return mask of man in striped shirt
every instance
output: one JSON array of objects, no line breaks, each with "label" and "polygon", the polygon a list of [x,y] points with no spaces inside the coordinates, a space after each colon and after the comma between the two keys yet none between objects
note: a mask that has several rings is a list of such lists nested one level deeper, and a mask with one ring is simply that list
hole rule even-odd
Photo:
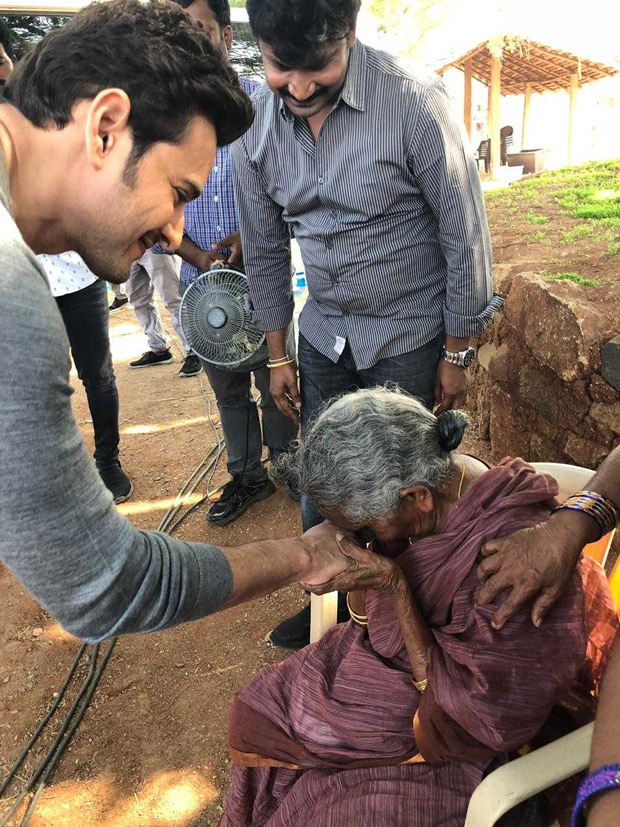
[{"label": "man in striped shirt", "polygon": [[[251,392],[251,374],[222,370],[204,360],[200,360],[216,397],[228,454],[228,470],[232,478],[224,487],[221,497],[208,511],[207,520],[213,524],[226,525],[239,517],[253,504],[269,497],[276,490],[262,464],[262,442],[267,446],[275,475],[279,459],[288,449],[297,434],[297,425],[280,412],[269,392],[269,371],[265,368],[254,371],[255,383],[261,397],[260,405],[263,425],[262,440],[258,411]],[[241,243],[232,178],[230,146],[218,147],[213,168],[200,197],[186,206],[184,212],[184,237],[177,253],[183,260],[180,277],[181,295],[196,277],[207,271],[215,260],[222,259],[239,266],[242,262]],[[213,44],[227,60],[233,40],[229,0],[179,0],[180,4],[208,34]],[[249,95],[260,85],[255,81],[240,77],[241,88]]]},{"label": "man in striped shirt", "polygon": [[[388,55],[361,44],[354,35],[360,0],[247,0],[248,19],[261,48],[267,83],[254,94],[255,122],[233,149],[235,184],[245,260],[258,327],[266,332],[272,362],[270,390],[281,410],[304,426],[325,400],[353,388],[394,382],[440,411],[463,406],[466,396],[466,368],[473,357],[469,339],[487,324],[500,300],[493,297],[490,242],[479,178],[465,138],[454,117],[443,83],[437,76],[411,75]],[[295,361],[285,350],[286,330],[294,311],[290,285],[290,231],[298,240],[307,273],[309,299],[300,318],[299,362],[300,391]],[[272,634],[272,642],[293,647],[307,642],[308,610],[291,624],[287,621]],[[322,519],[309,503],[301,501],[305,528]]]}]

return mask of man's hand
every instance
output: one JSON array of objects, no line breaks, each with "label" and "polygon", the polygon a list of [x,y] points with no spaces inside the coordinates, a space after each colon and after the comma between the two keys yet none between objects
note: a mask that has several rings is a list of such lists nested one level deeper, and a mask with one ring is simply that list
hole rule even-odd
[{"label": "man's hand", "polygon": [[301,577],[304,587],[314,590],[320,584],[331,582],[336,578],[342,577],[354,561],[343,552],[343,543],[347,542],[352,545],[352,539],[345,540],[343,530],[326,521],[308,530],[302,535],[301,541],[308,554],[308,570]]},{"label": "man's hand", "polygon": [[213,263],[217,261],[223,261],[225,256],[221,253],[216,251],[201,251],[196,257],[196,265],[201,274],[209,272]]},{"label": "man's hand", "polygon": [[467,376],[466,369],[448,363],[444,359],[440,359],[438,364],[435,382],[434,403],[437,408],[435,412],[437,416],[449,409],[461,409],[465,403],[467,395]]},{"label": "man's hand", "polygon": [[532,608],[532,622],[539,627],[546,613],[559,598],[580,556],[584,543],[578,532],[567,531],[565,520],[560,525],[553,515],[547,522],[518,531],[503,539],[487,541],[481,550],[486,559],[478,566],[478,577],[484,584],[476,599],[477,605],[487,605],[505,591],[511,590],[495,613],[492,624],[498,630],[528,602],[534,600]]},{"label": "man's hand", "polygon": [[[227,263],[234,265],[241,266],[243,259],[241,236],[240,231],[235,231],[216,244],[212,245],[212,254],[215,253],[220,260],[226,259]],[[223,251],[228,249],[229,247],[231,251],[227,259]]]},{"label": "man's hand", "polygon": [[320,580],[318,576],[302,582],[302,586],[316,594],[323,594],[335,591],[348,592],[355,591],[378,590],[392,594],[396,593],[404,578],[402,572],[394,561],[362,548],[354,542],[353,538],[344,536],[339,529],[336,538],[340,549],[349,560],[350,565],[334,577],[327,580]]},{"label": "man's hand", "polygon": [[279,410],[286,416],[297,423],[299,420],[299,414],[301,407],[301,399],[298,386],[296,364],[283,365],[285,366],[270,369],[270,392]]}]

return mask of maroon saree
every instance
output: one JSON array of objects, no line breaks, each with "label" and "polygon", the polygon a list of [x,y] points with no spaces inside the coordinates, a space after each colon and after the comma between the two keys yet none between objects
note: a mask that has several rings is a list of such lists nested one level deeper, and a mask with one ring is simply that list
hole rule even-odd
[{"label": "maroon saree", "polygon": [[[584,560],[561,599],[539,630],[532,625],[527,608],[499,632],[489,625],[495,607],[476,608],[474,598],[478,583],[475,572],[479,550],[484,541],[542,521],[558,489],[555,481],[519,460],[506,460],[473,483],[450,509],[443,533],[420,540],[406,548],[397,558],[436,641],[429,665],[429,688],[422,694],[414,689],[406,651],[389,595],[374,591],[367,594],[368,630],[349,622],[332,629],[322,640],[261,673],[240,692],[233,705],[229,738],[234,767],[221,827],[405,827],[456,827],[463,824],[470,795],[488,771],[508,760],[508,754],[528,743],[539,731],[555,705],[578,684],[583,698],[593,691],[616,629],[616,618],[604,574],[595,564]],[[512,823],[528,827],[540,824],[534,801],[515,812]]]}]

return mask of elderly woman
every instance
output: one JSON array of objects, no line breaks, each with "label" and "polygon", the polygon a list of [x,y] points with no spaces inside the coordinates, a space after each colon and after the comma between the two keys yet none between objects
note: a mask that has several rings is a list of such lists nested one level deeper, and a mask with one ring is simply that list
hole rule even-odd
[{"label": "elderly woman", "polygon": [[[470,796],[485,775],[536,736],[555,705],[577,687],[585,698],[591,691],[617,625],[604,574],[587,560],[541,628],[534,628],[525,610],[500,631],[492,627],[493,606],[477,607],[475,570],[480,546],[487,540],[539,522],[551,509],[558,485],[550,477],[538,474],[519,458],[490,469],[474,457],[455,453],[467,424],[466,415],[451,410],[436,418],[414,399],[397,391],[374,389],[348,394],[329,406],[309,428],[295,460],[300,487],[327,519],[372,548],[369,552],[344,539],[341,547],[352,559],[352,567],[322,588],[348,591],[352,621],[334,628],[320,641],[261,673],[236,697],[231,720],[232,785],[222,822],[223,827],[375,827],[456,827],[463,824]],[[529,827],[540,823],[535,805],[529,802],[508,823]]]}]

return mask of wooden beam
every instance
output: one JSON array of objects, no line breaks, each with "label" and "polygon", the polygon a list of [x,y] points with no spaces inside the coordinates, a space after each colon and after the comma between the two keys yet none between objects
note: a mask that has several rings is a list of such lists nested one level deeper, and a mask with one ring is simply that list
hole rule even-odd
[{"label": "wooden beam", "polygon": [[496,174],[500,166],[500,105],[501,83],[501,59],[491,54],[491,75],[490,98],[490,126],[491,152],[491,170],[492,176]]},{"label": "wooden beam", "polygon": [[466,130],[471,140],[472,133],[472,59],[470,58],[464,63],[464,119]]},{"label": "wooden beam", "polygon": [[522,130],[521,149],[527,148],[526,139],[528,132],[531,97],[531,84],[526,82],[524,98],[523,119]]},{"label": "wooden beam", "polygon": [[574,161],[574,122],[579,86],[579,75],[575,73],[570,75],[569,100],[569,112],[568,135],[568,164],[571,165]]}]

